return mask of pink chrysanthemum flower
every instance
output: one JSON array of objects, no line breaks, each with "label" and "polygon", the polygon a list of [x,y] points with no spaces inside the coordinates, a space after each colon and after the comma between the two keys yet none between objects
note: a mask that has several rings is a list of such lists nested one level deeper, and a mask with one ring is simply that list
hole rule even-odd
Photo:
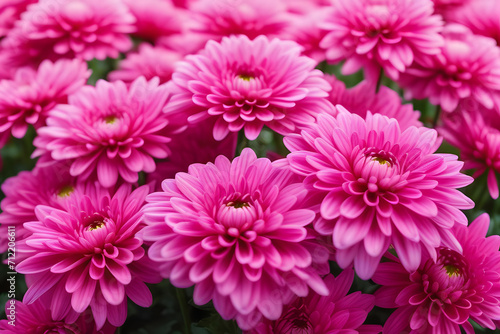
[{"label": "pink chrysanthemum flower", "polygon": [[136,53],[129,53],[124,60],[120,62],[118,69],[109,74],[109,79],[113,81],[121,80],[128,84],[130,84],[140,76],[144,76],[148,80],[158,76],[161,84],[170,80],[174,69],[174,64],[178,61],[182,60],[183,57],[180,53],[160,47],[155,47],[147,43],[142,43],[139,47],[139,51]]},{"label": "pink chrysanthemum flower", "polygon": [[36,334],[43,333],[72,334],[111,334],[115,333],[116,328],[107,323],[101,330],[97,330],[91,314],[85,313],[72,319],[54,319],[51,314],[50,306],[38,301],[31,304],[26,304],[17,300],[8,300],[4,308],[8,319],[0,320],[0,333],[5,334]]},{"label": "pink chrysanthemum flower", "polygon": [[187,20],[183,11],[177,8],[168,0],[143,0],[139,1],[135,0],[122,0],[136,19],[135,25],[136,29],[134,35],[147,40],[153,41],[162,36],[166,36],[177,33],[181,33],[183,28],[183,20]]},{"label": "pink chrysanthemum flower", "polygon": [[68,95],[73,93],[84,86],[91,73],[85,62],[76,59],[72,60],[63,59],[53,63],[48,60],[41,63],[38,69],[24,68],[18,70],[12,80],[0,80],[0,142],[9,138],[11,133],[15,138],[22,138],[25,134],[29,125],[33,125],[36,129],[45,124],[45,120],[49,111],[58,103],[66,103]]},{"label": "pink chrysanthemum flower", "polygon": [[492,109],[500,92],[500,48],[496,44],[494,40],[486,37],[472,34],[469,29],[464,26],[456,24],[450,24],[445,27],[443,34],[446,42],[439,54],[420,59],[400,77],[399,83],[405,90],[405,96],[407,100],[414,98],[420,99],[429,98],[430,102],[436,105],[440,105],[444,111],[450,112],[454,110],[460,102],[466,99],[470,99],[481,104],[488,109]]},{"label": "pink chrysanthemum flower", "polygon": [[269,37],[277,37],[286,28],[289,23],[285,3],[281,0],[200,0],[193,3],[190,7],[190,12],[192,19],[188,27],[193,31],[206,35],[207,40],[211,39],[219,41],[225,36],[236,35],[243,34],[253,39],[260,35],[265,35]]},{"label": "pink chrysanthemum flower", "polygon": [[[184,288],[195,285],[193,298],[196,304],[202,305],[212,300],[216,309],[224,319],[236,318],[240,327],[246,330],[252,328],[263,316],[274,321],[280,317],[283,305],[290,301],[294,293],[304,298],[309,293],[308,286],[321,295],[328,295],[328,289],[311,265],[316,261],[315,255],[325,248],[317,244],[306,243],[309,231],[305,228],[315,217],[314,211],[301,207],[306,193],[301,182],[297,182],[289,170],[275,167],[267,158],[258,159],[253,151],[247,148],[232,163],[224,156],[217,157],[215,163],[190,165],[189,173],[178,173],[175,178],[165,180],[162,185],[163,191],[149,195],[144,210],[147,225],[142,232],[143,239],[153,243],[148,252],[151,259],[160,262],[161,274],[177,287]],[[326,263],[328,257],[320,257]]]},{"label": "pink chrysanthemum flower", "polygon": [[339,276],[335,277],[330,274],[324,278],[325,283],[331,292],[328,296],[321,296],[315,293],[310,293],[306,298],[298,298],[286,305],[280,318],[274,321],[265,320],[253,330],[245,333],[250,334],[279,334],[283,333],[312,334],[338,333],[367,334],[374,334],[381,333],[382,327],[378,325],[362,325],[374,305],[374,295],[363,294],[359,291],[348,294],[354,278],[354,271],[350,268],[344,270]]},{"label": "pink chrysanthemum flower", "polygon": [[188,172],[189,165],[196,163],[203,163],[214,162],[218,155],[223,155],[231,160],[235,156],[238,137],[236,133],[229,134],[225,139],[218,141],[213,139],[212,131],[214,123],[212,119],[203,122],[191,125],[183,132],[173,136],[169,146],[171,154],[166,161],[158,162],[156,170],[152,173],[148,174],[147,178],[148,182],[155,181],[157,191],[161,191],[161,182],[167,178],[174,178],[176,173],[181,172]]},{"label": "pink chrysanthemum flower", "polygon": [[500,2],[492,0],[474,0],[452,11],[445,17],[448,22],[454,22],[462,24],[468,27],[474,34],[486,36],[495,39],[498,45],[500,45],[500,21],[498,18],[500,11]]},{"label": "pink chrysanthemum flower", "polygon": [[224,38],[221,43],[209,41],[201,54],[187,56],[185,61],[179,62],[177,68],[172,77],[172,96],[165,111],[182,110],[189,115],[188,122],[193,123],[213,116],[217,119],[213,131],[214,138],[219,141],[231,133],[244,129],[246,137],[251,140],[256,139],[264,125],[281,134],[297,131],[297,126],[306,124],[314,120],[313,116],[322,110],[327,111],[333,108],[325,98],[330,86],[323,78],[323,72],[314,69],[316,62],[310,58],[300,55],[301,47],[294,42],[275,39],[270,41],[264,36],[260,36],[251,42],[245,35]]},{"label": "pink chrysanthemum flower", "polygon": [[102,80],[98,81],[96,87],[87,86],[69,97],[69,105],[59,105],[50,112],[46,127],[40,128],[34,142],[37,147],[33,155],[39,156],[45,153],[55,160],[71,160],[70,174],[84,180],[95,176],[104,187],[114,186],[119,178],[131,183],[137,182],[139,171],[152,172],[156,169],[154,158],[166,158],[169,152],[166,144],[171,140],[166,136],[179,128],[175,125],[167,129],[170,119],[174,122],[183,121],[178,118],[161,112],[169,93],[166,85],[158,85],[158,77],[148,82],[141,76],[128,87],[121,81],[110,83]]},{"label": "pink chrysanthemum flower", "polygon": [[461,333],[461,328],[468,334],[473,334],[474,330],[468,320],[473,320],[481,326],[494,330],[496,326],[492,320],[500,320],[500,236],[496,235],[486,238],[489,224],[488,214],[482,214],[468,226],[456,226],[455,234],[463,249],[463,253],[447,248],[439,248],[437,260],[424,257],[422,263],[416,271],[409,274],[398,261],[382,263],[373,278],[376,283],[383,286],[375,293],[377,306],[397,309],[389,318],[384,327],[384,334],[397,334],[405,332],[428,334],[449,333]]},{"label": "pink chrysanthemum flower", "polygon": [[45,205],[62,209],[66,200],[75,190],[75,180],[69,173],[69,165],[62,163],[57,163],[42,168],[37,166],[31,171],[22,171],[18,175],[5,180],[1,186],[2,192],[6,195],[0,205],[1,210],[0,217],[0,253],[7,251],[8,235],[8,226],[15,226],[16,237],[16,241],[20,242],[32,233],[23,227],[23,223],[36,220],[35,209],[36,205]]},{"label": "pink chrysanthemum flower", "polygon": [[483,107],[479,105],[473,108],[467,107],[464,105],[455,112],[444,117],[443,127],[439,131],[448,142],[459,149],[461,159],[465,162],[464,169],[475,169],[474,178],[476,178],[482,174],[487,172],[487,184],[491,197],[495,199],[499,198],[499,190],[496,172],[500,172],[500,116],[496,113],[491,113]]},{"label": "pink chrysanthemum flower", "polygon": [[145,283],[158,283],[160,279],[153,268],[152,262],[146,257],[142,242],[135,235],[143,227],[141,223],[142,214],[140,210],[150,189],[147,185],[132,191],[129,184],[122,185],[114,195],[97,184],[89,183],[85,190],[70,197],[64,210],[41,205],[37,206],[35,210],[38,221],[25,223],[24,227],[34,233],[26,239],[26,246],[19,250],[30,256],[17,265],[16,270],[20,273],[26,274],[28,289],[24,297],[24,302],[31,303],[44,294],[52,296],[51,311],[54,318],[63,313],[69,304],[76,313],[82,313],[90,306],[98,330],[102,327],[107,319],[112,326],[120,326],[124,323],[127,312],[127,297],[140,306],[147,307],[152,304],[152,296]]},{"label": "pink chrysanthemum flower", "polygon": [[19,19],[21,14],[25,11],[28,5],[37,2],[37,0],[3,0],[0,4],[0,37],[4,36],[13,28],[15,21]]},{"label": "pink chrysanthemum flower", "polygon": [[120,52],[124,52],[132,47],[132,42],[127,34],[133,32],[135,19],[120,0],[75,0],[41,0],[34,4],[29,6],[27,11],[21,15],[21,19],[2,42],[3,46],[12,50],[13,65],[19,66],[37,64],[45,59],[56,60],[62,58],[80,58],[86,60],[96,58],[102,60],[108,57],[117,58]]},{"label": "pink chrysanthemum flower", "polygon": [[397,79],[400,72],[404,72],[412,63],[422,55],[437,54],[442,43],[442,38],[439,34],[443,24],[441,17],[433,14],[433,4],[431,0],[355,0],[347,1],[335,0],[332,5],[332,10],[326,21],[321,23],[320,27],[329,31],[320,44],[326,51],[326,59],[331,62],[346,61],[342,69],[344,74],[351,74],[364,67],[368,78],[372,81],[376,81],[381,68],[391,79]]},{"label": "pink chrysanthemum flower", "polygon": [[368,113],[365,120],[337,105],[339,113],[336,119],[332,115],[320,114],[317,123],[302,131],[301,135],[295,134],[285,137],[285,145],[292,152],[287,158],[293,171],[306,177],[305,181],[311,192],[311,196],[317,196],[321,215],[314,225],[315,230],[324,235],[332,235],[338,264],[344,268],[353,262],[357,273],[363,279],[370,279],[387,248],[392,244],[405,267],[409,270],[416,270],[420,264],[420,250],[425,249],[436,259],[435,248],[443,244],[450,247],[456,246],[456,241],[450,230],[456,223],[466,225],[466,216],[458,209],[471,209],[475,204],[468,198],[456,189],[471,184],[472,178],[459,172],[463,164],[452,154],[434,154],[440,143],[436,131],[431,129],[411,127],[402,132],[396,120],[377,114]]},{"label": "pink chrysanthemum flower", "polygon": [[347,89],[344,82],[337,79],[333,76],[324,76],[332,86],[332,90],[330,91],[329,100],[335,105],[339,104],[351,112],[357,114],[364,119],[369,111],[373,114],[381,114],[397,120],[401,130],[403,131],[412,126],[420,127],[422,124],[419,120],[420,112],[413,109],[413,104],[403,104],[398,93],[385,86],[381,86],[378,93],[374,92],[369,82],[364,81],[352,88]]}]

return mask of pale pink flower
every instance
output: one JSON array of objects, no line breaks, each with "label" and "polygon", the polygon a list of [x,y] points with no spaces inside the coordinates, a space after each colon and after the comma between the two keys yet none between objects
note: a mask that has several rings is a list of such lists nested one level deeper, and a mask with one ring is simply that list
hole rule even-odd
[{"label": "pale pink flower", "polygon": [[157,77],[160,79],[160,83],[164,83],[170,80],[174,69],[174,64],[182,59],[183,57],[180,53],[161,47],[153,46],[147,43],[142,43],[139,47],[138,52],[132,53],[128,53],[125,59],[120,62],[117,70],[111,72],[108,76],[111,81],[121,80],[128,84],[130,84],[140,76],[144,76],[148,80]]},{"label": "pale pink flower", "polygon": [[500,2],[495,0],[475,0],[469,2],[455,10],[451,11],[444,18],[449,22],[454,22],[462,24],[468,27],[474,34],[486,36],[495,39],[498,46],[500,43],[500,21],[498,18],[500,11]]},{"label": "pale pink flower", "polygon": [[375,305],[387,308],[396,308],[385,324],[383,333],[392,334],[407,333],[424,334],[453,333],[460,334],[462,329],[468,334],[475,334],[473,327],[467,320],[473,320],[481,326],[492,330],[496,328],[494,321],[500,319],[500,251],[500,236],[496,235],[485,238],[489,225],[489,215],[483,214],[468,226],[456,226],[454,233],[464,251],[458,251],[443,247],[438,249],[437,260],[424,256],[421,264],[415,272],[409,274],[397,260],[382,263],[373,278],[376,283],[383,286],[375,293]]},{"label": "pale pink flower", "polygon": [[312,334],[339,333],[353,333],[374,334],[381,333],[382,327],[378,325],[362,325],[374,305],[375,299],[373,295],[363,294],[359,291],[348,294],[354,278],[354,271],[350,267],[336,277],[330,274],[324,278],[325,283],[330,291],[329,296],[322,296],[312,292],[306,298],[297,298],[285,306],[281,317],[275,321],[265,320],[254,329],[245,334],[279,334],[283,333]]},{"label": "pale pink flower", "polygon": [[286,3],[282,0],[201,0],[193,2],[190,6],[190,14],[192,18],[188,26],[192,31],[204,34],[207,40],[211,39],[219,41],[225,36],[236,35],[243,34],[253,39],[260,35],[265,35],[269,37],[276,37],[289,25],[286,9]]},{"label": "pale pink flower", "polygon": [[36,65],[45,59],[54,60],[62,58],[79,58],[85,60],[96,58],[102,60],[108,57],[117,58],[120,52],[124,52],[132,48],[132,42],[127,34],[133,32],[135,19],[120,0],[42,0],[28,7],[27,11],[21,15],[21,19],[1,43],[5,48],[10,49],[11,54],[10,61],[13,66]]},{"label": "pale pink flower", "polygon": [[159,79],[155,78],[148,82],[141,76],[128,87],[121,80],[111,83],[101,80],[97,82],[96,87],[87,86],[69,97],[69,104],[59,105],[50,112],[47,121],[47,126],[40,128],[33,144],[37,147],[33,156],[45,155],[55,160],[71,160],[70,174],[84,180],[95,176],[104,187],[113,187],[120,178],[130,183],[137,183],[139,171],[152,172],[156,169],[154,158],[166,158],[169,152],[166,144],[170,141],[168,135],[180,128],[169,121],[177,122],[182,120],[172,114],[162,113],[169,92],[165,85],[158,85]]},{"label": "pale pink flower", "polygon": [[[74,319],[69,318],[65,319],[54,319],[51,314],[50,306],[38,301],[30,304],[15,300],[7,300],[5,308],[7,319],[0,320],[0,332],[3,334],[30,334],[47,333],[70,334],[111,334],[115,333],[116,328],[107,323],[101,330],[97,330],[92,316],[88,311],[80,315],[76,314]],[[11,319],[15,320],[10,324]]]},{"label": "pale pink flower", "polygon": [[37,221],[25,223],[24,227],[33,233],[26,240],[26,245],[20,251],[30,256],[15,267],[17,271],[26,275],[28,290],[24,297],[24,302],[31,303],[39,299],[42,295],[51,297],[51,311],[53,318],[58,318],[58,314],[63,314],[69,305],[76,313],[83,313],[90,305],[97,329],[101,329],[107,320],[112,326],[120,326],[124,323],[127,313],[127,297],[140,306],[147,307],[152,304],[152,296],[145,283],[158,283],[160,280],[151,261],[146,257],[142,242],[135,235],[142,227],[140,210],[150,189],[147,185],[132,191],[130,184],[124,184],[113,194],[96,184],[90,182],[84,191],[76,193],[69,198],[65,210],[42,205],[37,206],[35,210]]},{"label": "pale pink flower", "polygon": [[237,133],[230,133],[227,137],[220,141],[216,141],[213,137],[212,132],[214,121],[210,119],[190,126],[186,130],[181,133],[172,136],[172,140],[169,144],[171,154],[166,161],[158,162],[156,170],[154,172],[147,175],[148,182],[155,181],[157,191],[161,191],[161,182],[167,178],[174,178],[177,172],[187,172],[190,164],[197,163],[203,163],[214,162],[217,156],[224,155],[229,159],[233,159],[236,153],[237,139]]},{"label": "pale pink flower", "polygon": [[383,254],[392,244],[402,263],[409,270],[416,270],[420,264],[420,253],[423,248],[435,259],[436,255],[435,248],[441,245],[456,247],[457,243],[450,229],[456,224],[467,225],[467,219],[459,209],[471,209],[475,203],[456,189],[471,184],[472,178],[459,172],[463,165],[455,155],[435,153],[441,142],[435,130],[412,126],[401,132],[397,121],[382,115],[368,113],[365,120],[338,105],[338,118],[325,114],[320,114],[317,121],[299,134],[293,134],[285,137],[285,145],[292,153],[286,156],[293,171],[303,176],[312,196],[316,196],[321,216],[314,223],[315,230],[324,235],[332,235],[338,264],[344,269],[353,262],[358,276],[364,279],[370,278],[377,267]]},{"label": "pale pink flower", "polygon": [[66,103],[68,95],[73,93],[84,86],[91,73],[85,62],[77,59],[71,60],[62,59],[53,63],[48,60],[43,61],[37,70],[32,69],[28,67],[19,69],[12,80],[0,80],[0,143],[3,137],[9,138],[11,133],[15,138],[23,138],[29,125],[33,125],[37,129],[44,125],[49,111],[58,103]]},{"label": "pale pink flower", "polygon": [[365,80],[354,87],[347,89],[344,82],[337,79],[333,76],[325,76],[325,79],[332,85],[332,90],[330,91],[329,100],[335,105],[339,104],[351,112],[357,114],[364,119],[369,111],[373,114],[378,113],[397,120],[402,131],[411,126],[419,127],[423,125],[419,120],[420,112],[413,109],[413,105],[408,103],[404,105],[398,93],[385,86],[381,86],[377,93],[374,92],[370,83]]},{"label": "pale pink flower", "polygon": [[134,35],[147,40],[154,41],[160,37],[182,32],[183,27],[183,23],[187,18],[185,13],[181,9],[177,8],[168,0],[122,0],[136,19],[135,25],[136,29]]},{"label": "pale pink flower", "polygon": [[19,243],[32,233],[23,227],[23,223],[36,220],[35,209],[36,205],[45,205],[57,208],[62,209],[68,197],[74,192],[76,184],[75,179],[69,173],[69,165],[62,163],[56,163],[43,168],[38,166],[31,171],[22,171],[16,176],[9,178],[2,183],[1,188],[5,196],[0,205],[1,210],[0,217],[0,253],[7,251],[8,235],[8,226],[15,226],[16,240]]},{"label": "pale pink flower", "polygon": [[243,129],[247,138],[251,140],[256,139],[264,125],[281,134],[297,131],[297,128],[314,120],[314,115],[321,111],[330,111],[333,107],[326,99],[330,86],[323,78],[323,73],[315,69],[316,61],[300,55],[301,49],[295,42],[276,39],[270,41],[263,35],[252,41],[245,35],[225,37],[221,43],[209,41],[206,47],[200,54],[187,56],[184,61],[179,62],[172,78],[172,97],[167,104],[166,111],[182,111],[189,116],[188,120],[191,124],[210,117],[216,118],[213,133],[215,140],[221,140],[231,132],[237,132]]},{"label": "pale pink flower", "polygon": [[19,19],[21,14],[25,11],[28,5],[37,2],[37,0],[3,0],[0,4],[0,37],[4,36],[13,28],[15,21]]},{"label": "pale pink flower", "polygon": [[442,28],[443,22],[440,16],[433,15],[433,4],[431,0],[353,0],[349,1],[334,0],[330,14],[319,26],[328,32],[320,44],[326,51],[326,57],[328,61],[336,63],[342,60],[346,60],[342,68],[343,74],[351,74],[364,67],[366,77],[372,81],[376,81],[382,68],[386,75],[393,79],[397,79],[400,72],[404,72],[416,59],[423,55],[434,54],[438,53],[443,41],[439,33]]},{"label": "pale pink flower", "polygon": [[471,106],[465,104],[455,112],[445,116],[443,119],[443,127],[439,129],[445,140],[460,150],[460,157],[465,162],[464,166],[464,170],[475,169],[473,176],[475,178],[487,172],[487,183],[489,192],[492,198],[497,199],[499,195],[498,183],[496,173],[500,171],[500,117],[497,113],[493,113],[478,104]]},{"label": "pale pink flower", "polygon": [[165,180],[162,185],[163,191],[149,195],[144,210],[145,221],[148,225],[142,232],[143,239],[152,243],[148,253],[151,259],[158,262],[162,275],[180,289],[194,285],[194,302],[200,306],[212,300],[216,309],[224,319],[236,318],[240,328],[247,330],[255,326],[262,316],[273,321],[280,317],[283,305],[289,302],[294,294],[305,298],[310,288],[321,295],[328,295],[328,289],[312,265],[317,261],[324,265],[329,257],[315,255],[327,253],[324,247],[309,240],[307,226],[315,218],[315,212],[302,206],[307,191],[288,169],[275,167],[267,158],[258,159],[251,149],[247,148],[231,163],[225,156],[219,156],[214,163],[191,165],[188,173],[178,173],[175,178]]},{"label": "pale pink flower", "polygon": [[442,33],[446,41],[439,54],[427,57],[423,57],[416,61],[413,66],[400,76],[399,84],[405,89],[405,97],[408,101],[413,98],[420,99],[429,98],[430,102],[436,105],[440,105],[443,110],[449,112],[453,111],[461,101],[468,99],[479,103],[488,109],[493,109],[500,93],[500,49],[494,40],[486,37],[472,34],[470,30],[464,26],[457,24],[448,24]]}]

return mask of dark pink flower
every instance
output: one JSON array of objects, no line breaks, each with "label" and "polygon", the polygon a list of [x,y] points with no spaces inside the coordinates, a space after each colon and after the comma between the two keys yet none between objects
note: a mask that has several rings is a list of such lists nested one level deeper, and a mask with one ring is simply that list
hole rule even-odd
[{"label": "dark pink flower", "polygon": [[108,57],[117,58],[120,52],[124,52],[132,47],[132,42],[127,34],[133,32],[135,19],[120,0],[41,0],[28,7],[27,11],[21,15],[21,19],[1,43],[11,54],[10,60],[13,66],[36,65],[45,59],[54,60],[62,58],[79,58],[85,60],[96,58],[102,60]]},{"label": "dark pink flower", "polygon": [[37,147],[33,156],[48,155],[54,160],[71,161],[70,174],[84,180],[95,176],[104,187],[114,186],[119,178],[131,183],[137,182],[139,171],[152,172],[156,169],[154,158],[166,158],[169,152],[166,144],[171,140],[166,136],[181,128],[173,122],[183,122],[181,118],[163,113],[162,110],[168,97],[168,88],[164,85],[159,85],[159,78],[147,82],[144,77],[139,77],[128,89],[124,82],[118,81],[111,83],[101,80],[97,82],[96,87],[87,86],[71,96],[67,105],[59,105],[50,112],[46,127],[40,128],[34,142]]},{"label": "dark pink flower", "polygon": [[443,118],[443,126],[440,130],[440,132],[448,142],[459,149],[461,159],[465,162],[464,167],[465,170],[472,169],[476,170],[473,176],[475,179],[482,174],[487,172],[487,184],[491,197],[497,199],[499,195],[498,183],[496,173],[500,171],[500,117],[498,113],[493,113],[482,106],[478,104],[468,106],[465,102],[458,110]]},{"label": "dark pink flower", "polygon": [[9,178],[3,182],[1,188],[6,197],[1,202],[0,207],[2,211],[0,214],[0,253],[7,251],[8,235],[8,226],[15,226],[16,240],[19,243],[32,233],[23,227],[23,223],[36,220],[35,209],[36,205],[45,205],[60,209],[62,209],[68,197],[74,192],[76,184],[75,180],[69,173],[69,165],[62,163],[56,163],[43,168],[38,166],[31,171],[22,171],[16,176]]},{"label": "dark pink flower", "polygon": [[328,61],[333,62],[346,61],[342,69],[344,74],[351,74],[364,67],[368,78],[372,81],[376,81],[381,68],[391,79],[397,79],[400,72],[404,72],[412,63],[422,55],[437,54],[443,42],[439,33],[442,28],[443,22],[440,16],[433,15],[433,4],[431,0],[353,0],[349,1],[333,1],[330,14],[320,27],[329,31],[320,44],[326,51],[326,57]]},{"label": "dark pink flower", "polygon": [[186,14],[181,9],[177,8],[168,0],[122,0],[136,19],[135,25],[136,29],[134,35],[147,40],[153,41],[162,36],[166,36],[177,33],[181,33],[183,28],[183,21],[187,20]]},{"label": "dark pink flower", "polygon": [[0,4],[0,37],[4,36],[13,28],[15,21],[19,19],[21,14],[25,11],[28,5],[37,2],[37,0],[3,0]]},{"label": "dark pink flower", "polygon": [[297,128],[314,120],[314,115],[323,110],[327,111],[333,108],[325,98],[330,86],[323,78],[323,73],[315,69],[316,61],[300,55],[301,47],[294,42],[275,39],[269,41],[264,35],[252,40],[242,35],[222,39],[221,43],[209,41],[206,47],[200,54],[187,56],[185,61],[179,62],[172,78],[172,97],[167,104],[166,111],[182,111],[189,116],[188,120],[191,124],[210,117],[216,118],[213,134],[216,140],[221,140],[231,132],[237,132],[244,128],[246,137],[251,140],[256,139],[264,125],[281,134],[297,131]]},{"label": "dark pink flower", "polygon": [[371,295],[363,294],[359,291],[348,294],[354,278],[354,271],[348,267],[337,278],[330,274],[324,278],[325,283],[330,291],[329,296],[322,296],[311,292],[307,297],[295,299],[284,308],[282,315],[279,319],[273,321],[265,320],[253,330],[245,333],[250,334],[278,334],[293,333],[302,334],[349,333],[376,334],[382,332],[382,327],[377,325],[362,325],[374,305],[375,298]]},{"label": "dark pink flower", "polygon": [[320,234],[333,236],[333,244],[336,249],[336,260],[341,267],[345,268],[353,262],[357,273],[363,279],[371,278],[383,255],[392,243],[402,263],[409,270],[416,270],[420,264],[420,253],[423,248],[436,259],[435,248],[444,245],[454,247],[457,243],[450,229],[456,224],[467,225],[467,219],[459,209],[471,209],[475,203],[456,189],[470,184],[473,178],[460,173],[463,163],[458,161],[456,155],[435,153],[441,142],[433,129],[410,127],[401,132],[397,121],[382,115],[368,113],[365,120],[337,105],[339,112],[337,119],[328,114],[320,114],[316,123],[303,130],[300,135],[294,134],[285,137],[285,145],[292,152],[287,157],[292,170],[298,174],[306,177],[304,181],[320,207],[321,217],[315,221],[314,227]]},{"label": "dark pink flower", "polygon": [[424,256],[421,264],[415,272],[409,274],[397,260],[382,263],[373,278],[376,283],[383,286],[375,293],[375,304],[381,307],[398,309],[389,318],[384,327],[384,334],[397,334],[406,332],[427,334],[450,333],[461,333],[461,328],[468,334],[473,334],[474,330],[468,320],[473,320],[481,326],[494,330],[496,326],[492,320],[500,320],[500,236],[496,235],[485,238],[489,225],[489,217],[484,213],[468,226],[456,226],[455,233],[463,251],[458,251],[443,247],[438,249],[437,260]]},{"label": "dark pink flower", "polygon": [[224,36],[237,35],[243,34],[253,39],[260,35],[265,35],[269,37],[276,37],[289,25],[285,2],[281,0],[200,0],[193,2],[190,6],[190,13],[192,16],[189,27],[192,31],[204,34],[209,39],[220,41]]},{"label": "dark pink flower", "polygon": [[33,233],[26,240],[26,245],[20,251],[30,256],[17,265],[16,270],[20,273],[26,274],[28,289],[24,297],[24,302],[31,303],[43,296],[51,297],[51,311],[54,318],[59,314],[63,314],[69,305],[76,313],[83,313],[90,305],[97,329],[101,329],[107,319],[112,326],[120,326],[124,323],[127,313],[127,297],[140,306],[147,307],[152,303],[151,293],[144,282],[156,283],[160,280],[148,258],[144,257],[145,251],[140,240],[135,235],[142,227],[140,210],[150,189],[147,185],[132,191],[130,184],[124,184],[113,194],[96,184],[89,183],[85,189],[68,198],[68,202],[64,210],[42,205],[37,206],[35,210],[37,221],[25,223],[24,227]]},{"label": "dark pink flower", "polygon": [[294,294],[304,297],[309,293],[309,287],[321,295],[328,295],[328,289],[312,265],[318,262],[320,266],[326,264],[328,257],[326,249],[313,241],[309,241],[307,225],[314,219],[315,212],[302,206],[306,192],[302,183],[297,180],[289,170],[276,167],[266,158],[258,159],[251,149],[246,148],[232,163],[225,156],[219,156],[214,163],[191,165],[188,173],[178,173],[175,178],[163,181],[163,191],[149,195],[144,209],[145,221],[148,225],[142,232],[143,239],[152,243],[148,255],[153,260],[159,262],[161,274],[177,287],[184,288],[194,285],[194,303],[202,305],[212,300],[216,309],[224,319],[236,319],[241,329],[249,329],[256,325],[262,316],[273,321],[280,317],[283,305],[289,302]]},{"label": "dark pink flower", "polygon": [[18,70],[12,80],[0,80],[0,143],[2,137],[9,138],[11,133],[15,138],[22,138],[25,134],[29,125],[33,125],[37,129],[44,125],[49,111],[58,103],[67,103],[68,96],[84,86],[91,73],[85,62],[77,59],[71,60],[62,59],[53,63],[48,60],[42,62],[37,70],[26,67]]},{"label": "dark pink flower", "polygon": [[109,74],[109,80],[114,81],[121,80],[128,84],[130,84],[139,77],[143,76],[148,80],[158,76],[161,84],[170,80],[174,69],[175,62],[182,60],[183,56],[179,53],[162,47],[155,47],[147,43],[142,43],[139,47],[139,51],[134,53],[128,53],[125,59],[121,61],[117,70],[113,71]]},{"label": "dark pink flower", "polygon": [[[7,319],[0,320],[0,332],[3,334],[33,334],[46,333],[69,334],[111,334],[115,333],[116,328],[107,323],[101,330],[97,330],[92,316],[88,311],[71,319],[54,319],[51,314],[50,306],[38,301],[30,304],[11,299],[6,302],[5,309]],[[9,317],[10,314],[14,317]]]},{"label": "dark pink flower", "polygon": [[429,98],[430,102],[436,105],[440,105],[444,111],[450,112],[454,110],[460,102],[468,99],[481,104],[488,109],[495,108],[495,101],[500,93],[500,49],[494,40],[486,37],[472,34],[470,30],[464,26],[456,24],[448,24],[443,32],[445,43],[439,54],[421,58],[415,62],[413,66],[400,76],[399,84],[405,89],[405,97],[408,101],[413,98],[420,99]]},{"label": "dark pink flower", "polygon": [[420,112],[413,109],[413,104],[403,104],[398,93],[385,86],[381,86],[377,94],[375,93],[370,83],[365,80],[354,87],[347,89],[344,83],[333,76],[324,76],[332,86],[332,90],[330,91],[329,100],[335,105],[339,104],[351,112],[357,114],[364,119],[369,111],[373,114],[381,114],[391,118],[395,118],[398,122],[400,129],[403,131],[412,126],[420,127],[422,124],[419,120]]}]

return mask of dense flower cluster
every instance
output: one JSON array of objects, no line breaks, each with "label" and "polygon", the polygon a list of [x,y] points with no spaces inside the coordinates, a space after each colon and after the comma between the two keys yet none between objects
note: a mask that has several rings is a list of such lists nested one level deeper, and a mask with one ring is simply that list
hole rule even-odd
[{"label": "dense flower cluster", "polygon": [[500,329],[500,188],[500,1],[481,0],[0,0],[0,248],[10,290],[1,293],[6,319],[0,320],[0,334],[87,334],[193,332],[263,334],[380,334],[458,334]]}]

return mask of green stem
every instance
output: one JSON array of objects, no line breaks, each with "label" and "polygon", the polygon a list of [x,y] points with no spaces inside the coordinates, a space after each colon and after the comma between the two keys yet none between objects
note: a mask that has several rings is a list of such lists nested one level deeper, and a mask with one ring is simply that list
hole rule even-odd
[{"label": "green stem", "polygon": [[184,334],[191,334],[190,326],[191,326],[190,312],[189,309],[187,302],[185,291],[182,289],[176,288],[176,294],[179,304],[184,324]]},{"label": "green stem", "polygon": [[431,126],[435,129],[436,127],[441,114],[441,107],[439,104],[436,109],[436,111],[434,117],[433,123],[432,125],[434,126]]}]

